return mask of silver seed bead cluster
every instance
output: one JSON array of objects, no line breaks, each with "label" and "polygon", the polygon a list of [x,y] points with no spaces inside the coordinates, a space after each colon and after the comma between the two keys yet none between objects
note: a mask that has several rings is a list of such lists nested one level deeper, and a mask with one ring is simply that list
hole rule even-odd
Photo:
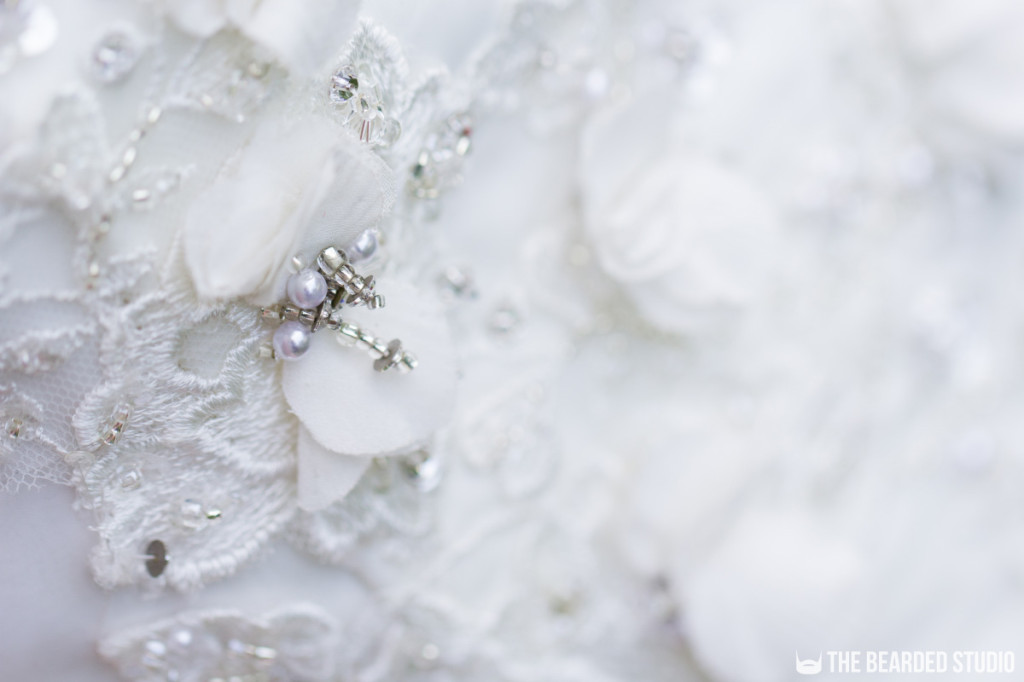
[{"label": "silver seed bead cluster", "polygon": [[384,298],[374,293],[373,275],[363,278],[356,272],[345,252],[333,247],[327,247],[318,255],[317,264],[319,272],[326,280],[329,290],[328,298],[332,301],[332,307],[339,308],[343,303],[347,305],[364,305],[372,309],[384,307]]},{"label": "silver seed bead cluster", "polygon": [[313,333],[325,328],[337,331],[342,340],[367,351],[374,359],[374,369],[382,372],[392,368],[404,373],[416,368],[417,360],[403,348],[399,339],[386,342],[370,335],[356,325],[341,320],[340,311],[344,306],[363,305],[371,309],[382,308],[385,303],[384,298],[375,293],[373,277],[359,275],[352,265],[352,260],[364,260],[372,256],[377,247],[377,236],[368,230],[353,243],[354,256],[350,257],[346,252],[335,247],[327,247],[317,256],[315,267],[303,268],[289,278],[286,285],[287,303],[261,309],[261,317],[266,320],[280,323],[272,337],[272,356],[278,359],[289,361],[298,359],[309,350]]},{"label": "silver seed bead cluster", "polygon": [[368,351],[371,356],[375,358],[374,369],[380,372],[396,367],[400,373],[406,373],[416,368],[418,363],[415,357],[403,349],[400,339],[394,339],[386,343],[381,340],[370,335],[356,325],[349,323],[340,323],[337,328],[341,340]]}]

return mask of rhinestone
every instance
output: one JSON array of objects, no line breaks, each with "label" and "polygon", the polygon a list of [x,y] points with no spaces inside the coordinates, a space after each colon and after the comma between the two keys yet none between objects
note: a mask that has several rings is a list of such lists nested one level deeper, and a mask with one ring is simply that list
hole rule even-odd
[{"label": "rhinestone", "polygon": [[101,82],[109,84],[117,82],[125,78],[134,68],[138,62],[139,54],[138,44],[131,34],[124,31],[111,31],[102,38],[92,52],[92,72],[94,77]]}]

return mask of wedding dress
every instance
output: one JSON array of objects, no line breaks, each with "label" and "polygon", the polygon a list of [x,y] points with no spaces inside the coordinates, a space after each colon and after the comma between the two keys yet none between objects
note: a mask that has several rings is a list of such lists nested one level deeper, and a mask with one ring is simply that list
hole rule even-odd
[{"label": "wedding dress", "polygon": [[1022,12],[1013,2],[742,0],[520,0],[513,2],[357,0],[0,0],[0,681],[191,680],[475,681],[784,680],[793,677],[792,652],[869,649],[1014,651],[1024,633],[1024,518],[1020,515],[1021,279]]}]

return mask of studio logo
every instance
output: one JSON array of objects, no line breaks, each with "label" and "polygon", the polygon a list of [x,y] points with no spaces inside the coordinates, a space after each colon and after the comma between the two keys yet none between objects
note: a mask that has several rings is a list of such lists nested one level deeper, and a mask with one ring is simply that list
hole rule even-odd
[{"label": "studio logo", "polygon": [[815,675],[820,673],[822,669],[822,654],[820,653],[818,659],[812,659],[800,660],[798,652],[795,652],[795,660],[796,672],[802,675]]}]

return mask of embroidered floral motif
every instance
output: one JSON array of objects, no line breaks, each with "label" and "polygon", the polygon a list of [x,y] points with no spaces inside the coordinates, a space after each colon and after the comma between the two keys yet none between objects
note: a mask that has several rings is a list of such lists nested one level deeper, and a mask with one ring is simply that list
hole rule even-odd
[{"label": "embroidered floral motif", "polygon": [[110,636],[100,642],[99,653],[118,669],[124,677],[139,682],[190,682],[245,679],[275,681],[300,680],[315,682],[335,679],[335,648],[337,644],[338,626],[330,616],[315,606],[299,605],[276,611],[257,618],[250,618],[233,611],[213,611],[185,612],[173,618]]},{"label": "embroidered floral motif", "polygon": [[[0,416],[7,434],[0,459],[0,486],[11,490],[48,479],[76,486],[79,506],[92,512],[100,540],[91,557],[96,581],[106,587],[130,585],[190,590],[234,572],[291,523],[300,504],[306,514],[347,514],[344,499],[376,456],[411,453],[425,446],[451,410],[455,383],[454,354],[445,316],[430,294],[400,280],[386,280],[392,305],[364,320],[355,311],[343,315],[362,327],[403,338],[423,364],[405,383],[375,373],[366,358],[324,337],[303,367],[282,368],[263,353],[272,333],[259,316],[259,299],[281,299],[290,257],[311,258],[326,245],[353,243],[369,230],[385,233],[406,163],[377,155],[336,112],[301,111],[280,119],[292,123],[246,129],[246,118],[280,94],[281,68],[297,68],[282,45],[259,39],[260,16],[231,18],[177,60],[154,44],[151,57],[160,69],[137,65],[132,74],[151,83],[138,124],[119,144],[110,143],[100,101],[85,89],[58,97],[35,142],[17,147],[3,159],[4,240],[20,238],[35,219],[58,212],[75,237],[67,265],[38,292],[0,301],[0,314],[11,320],[0,340]],[[402,53],[384,30],[363,22],[348,53],[370,76],[390,117],[406,112],[410,96]],[[181,115],[218,120],[208,128],[188,124],[195,143],[184,166],[150,163],[146,145],[158,145],[162,125],[180,131]],[[443,98],[421,99],[404,138],[418,146]],[[375,494],[381,508],[419,505],[399,486]],[[322,532],[307,548],[334,561],[340,552]],[[130,228],[157,237],[144,248],[126,248]],[[237,147],[218,145],[226,125],[238,127]],[[394,527],[408,533],[424,526],[395,519]],[[369,266],[379,271],[389,256],[379,253]],[[151,224],[181,235],[159,237]]]}]

